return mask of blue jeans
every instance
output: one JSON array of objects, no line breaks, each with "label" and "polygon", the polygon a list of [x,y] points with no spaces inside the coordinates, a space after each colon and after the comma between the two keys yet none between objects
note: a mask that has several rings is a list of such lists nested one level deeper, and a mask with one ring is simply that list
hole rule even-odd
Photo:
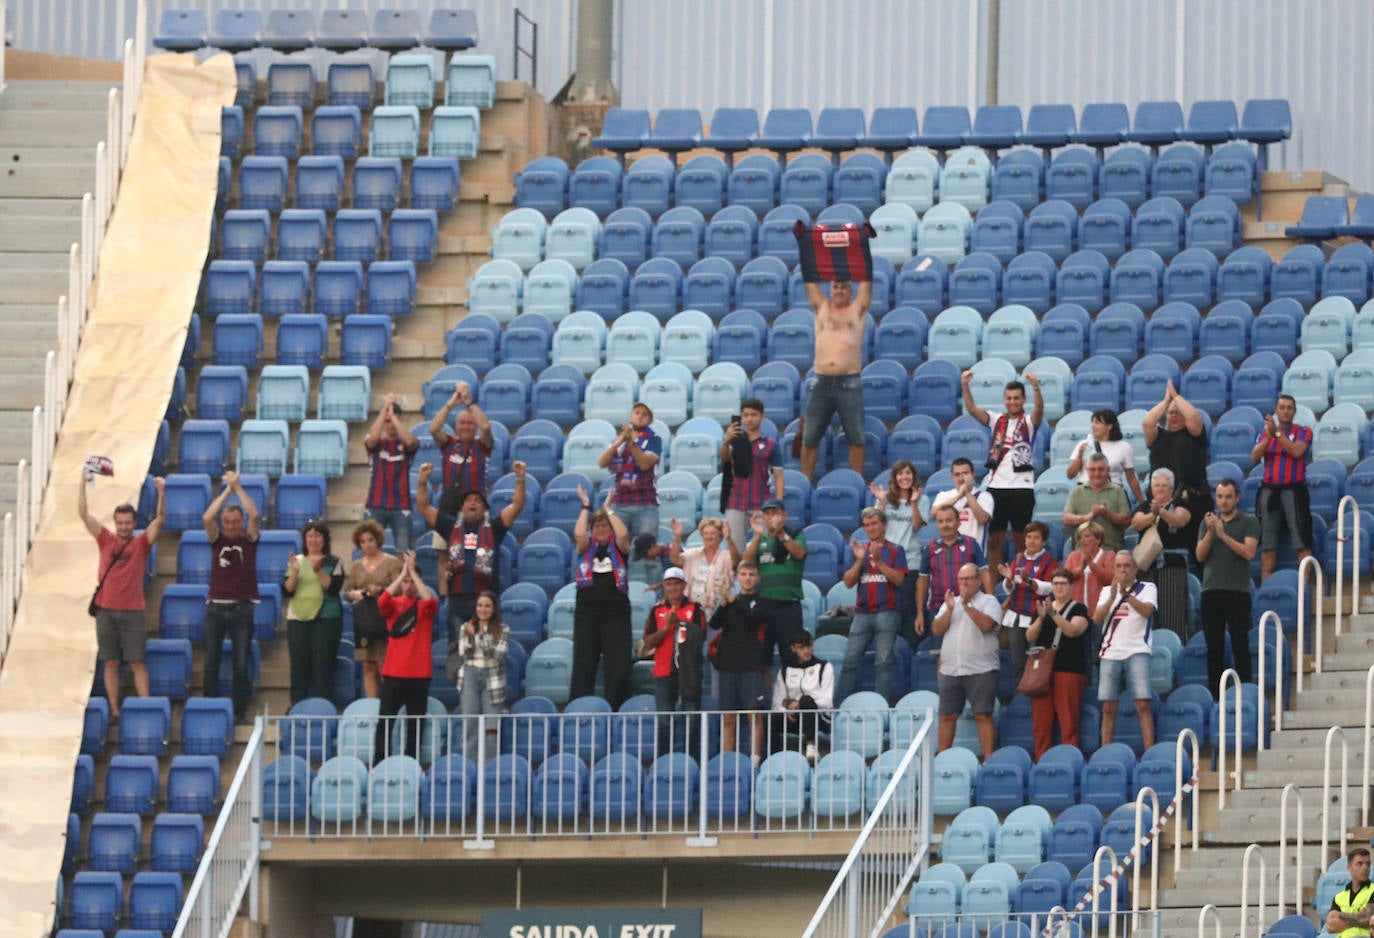
[{"label": "blue jeans", "polygon": [[397,554],[412,549],[413,543],[410,519],[411,512],[407,510],[372,508],[366,508],[365,515],[368,519],[376,521],[384,530],[388,528],[393,532],[395,549]]},{"label": "blue jeans", "polygon": [[[639,534],[648,534],[658,541],[660,512],[659,505],[649,505],[615,506],[616,511],[626,526],[632,542]],[[629,578],[646,583],[653,583],[661,579],[663,569],[660,560],[642,558],[638,560],[627,560],[627,571]]]},{"label": "blue jeans", "polygon": [[875,691],[891,701],[888,691],[893,659],[893,649],[899,624],[899,614],[897,610],[884,610],[871,613],[857,612],[853,618],[843,661],[836,700],[837,705],[847,696],[857,689],[859,668],[870,641],[876,640]]},{"label": "blue jeans", "polygon": [[248,601],[234,603],[207,603],[204,618],[204,666],[203,689],[205,697],[220,697],[219,672],[223,642],[226,636],[231,640],[233,669],[233,705],[236,718],[241,718],[246,714],[252,693],[252,687],[249,676],[249,663],[254,630],[253,621],[254,605]]},{"label": "blue jeans", "polygon": [[[476,715],[500,713],[500,709],[492,706],[486,692],[488,680],[488,674],[486,669],[466,664],[463,673],[463,685],[461,693],[461,712],[464,716],[464,745],[465,755],[474,761],[478,760],[479,721]],[[487,721],[486,728],[490,730],[497,730],[496,721]],[[490,759],[496,755],[495,747],[489,747],[486,756]]]}]

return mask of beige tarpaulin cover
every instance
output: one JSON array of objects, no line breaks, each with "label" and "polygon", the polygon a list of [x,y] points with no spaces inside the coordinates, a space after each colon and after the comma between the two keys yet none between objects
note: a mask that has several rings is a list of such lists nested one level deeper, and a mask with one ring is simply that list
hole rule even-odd
[{"label": "beige tarpaulin cover", "polygon": [[0,935],[34,938],[47,934],[63,850],[73,772],[96,659],[96,637],[86,609],[96,579],[97,549],[74,512],[83,459],[91,453],[112,457],[117,475],[92,487],[90,511],[107,524],[115,504],[136,501],[171,390],[208,247],[217,186],[221,107],[233,103],[237,86],[231,58],[221,54],[200,65],[189,55],[158,55],[148,60],[135,130],[118,201],[102,249],[95,305],[85,332],[36,539],[23,571],[23,591],[10,648],[0,679]]}]

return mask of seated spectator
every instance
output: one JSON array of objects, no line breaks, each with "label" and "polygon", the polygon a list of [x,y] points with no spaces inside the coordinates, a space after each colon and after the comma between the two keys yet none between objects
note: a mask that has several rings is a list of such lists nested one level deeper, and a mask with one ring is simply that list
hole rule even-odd
[{"label": "seated spectator", "polygon": [[1093,412],[1091,419],[1091,431],[1088,437],[1074,449],[1067,468],[1067,475],[1081,484],[1089,481],[1086,470],[1088,454],[1097,453],[1105,456],[1108,461],[1110,480],[1132,492],[1137,504],[1143,501],[1142,489],[1135,470],[1133,450],[1130,443],[1124,440],[1116,412],[1110,409],[1101,409]]},{"label": "seated spectator", "polygon": [[906,554],[902,547],[886,539],[886,521],[882,508],[870,507],[863,510],[861,517],[867,543],[852,540],[850,545],[854,560],[843,576],[844,585],[856,589],[856,604],[843,661],[839,685],[840,702],[857,689],[859,667],[871,640],[875,645],[875,691],[892,703],[890,688],[894,646],[899,628],[897,593],[908,574]]},{"label": "seated spectator", "polygon": [[987,525],[991,519],[994,508],[993,495],[977,487],[974,468],[970,459],[960,457],[954,460],[950,467],[955,487],[936,494],[931,504],[932,512],[951,504],[958,514],[958,533],[972,538],[985,553],[987,549]]},{"label": "seated spectator", "polygon": [[1011,565],[998,564],[998,573],[1008,594],[1000,623],[1007,629],[1015,679],[1019,681],[1025,667],[1028,642],[1027,630],[1036,618],[1041,598],[1050,593],[1050,576],[1057,567],[1057,561],[1045,547],[1049,532],[1044,522],[1032,521],[1024,531],[1025,550],[1016,557]]},{"label": "seated spectator", "polygon": [[972,705],[981,748],[985,759],[995,750],[996,730],[993,718],[997,677],[1000,663],[997,633],[1001,614],[1000,605],[992,595],[982,591],[980,570],[971,562],[959,568],[957,575],[958,593],[948,592],[932,624],[932,632],[943,639],[940,652],[938,677],[939,711],[938,739],[940,752],[953,745],[957,721],[967,703]]},{"label": "seated spectator", "polygon": [[[445,667],[447,678],[454,683],[460,695],[461,711],[465,717],[463,734],[465,754],[479,764],[479,715],[499,714],[506,711],[506,658],[510,637],[510,628],[502,622],[498,597],[491,591],[482,591],[475,600],[474,617],[461,624],[458,641],[450,646]],[[493,720],[484,727],[487,741],[486,755],[494,755],[497,751],[498,728]]]},{"label": "seated spectator", "polygon": [[148,628],[143,578],[149,555],[165,521],[165,479],[154,478],[157,495],[156,514],[142,534],[135,534],[137,512],[133,505],[121,504],[113,511],[114,531],[105,528],[87,509],[86,486],[90,483],[84,472],[78,495],[78,514],[89,533],[96,538],[99,552],[99,579],[91,604],[95,611],[98,651],[104,686],[112,720],[120,714],[120,665],[128,662],[133,675],[136,694],[140,697],[150,696],[150,686],[145,657]]},{"label": "seated spectator", "polygon": [[382,676],[378,722],[374,742],[374,764],[391,755],[398,754],[397,739],[400,721],[396,716],[402,707],[407,711],[404,754],[412,757],[416,756],[428,703],[428,694],[432,673],[431,639],[440,604],[414,567],[414,554],[409,552],[402,556],[402,571],[377,598],[378,608],[385,620],[388,638],[386,656],[381,669]]},{"label": "seated spectator", "polygon": [[387,638],[384,618],[378,608],[378,597],[400,574],[403,568],[400,559],[381,550],[384,531],[377,522],[369,520],[354,527],[351,540],[362,555],[349,566],[342,598],[352,604],[355,641],[354,659],[360,662],[365,698],[379,697],[381,666],[386,656]]},{"label": "seated spectator", "polygon": [[1118,551],[1114,559],[1114,579],[1099,593],[1092,619],[1103,626],[1103,639],[1099,654],[1098,696],[1101,707],[1101,742],[1104,746],[1113,741],[1118,697],[1124,687],[1132,693],[1146,750],[1155,743],[1149,676],[1152,619],[1157,605],[1157,590],[1154,584],[1138,580],[1136,563],[1129,551]]},{"label": "seated spectator", "polygon": [[1173,472],[1179,485],[1191,491],[1207,493],[1209,488],[1206,473],[1208,461],[1208,447],[1203,415],[1175,389],[1171,381],[1166,386],[1166,393],[1162,401],[1148,412],[1142,422],[1144,439],[1149,449],[1151,470],[1165,467]]},{"label": "seated spectator", "polygon": [[658,714],[657,751],[661,754],[677,749],[690,753],[695,750],[690,741],[695,734],[689,719],[687,740],[672,740],[673,719],[671,715],[674,710],[697,711],[701,707],[703,656],[706,622],[702,607],[686,597],[687,579],[681,568],[672,567],[665,572],[662,583],[664,598],[651,609],[645,623],[639,653],[642,657],[652,653],[655,703]]},{"label": "seated spectator", "polygon": [[[718,678],[718,706],[723,712],[721,750],[727,752],[734,751],[736,745],[737,711],[757,711],[766,709],[765,686],[770,659],[768,652],[768,603],[758,595],[759,573],[757,564],[741,561],[737,573],[739,592],[732,597],[728,584],[719,592],[717,608],[707,624],[714,635],[709,644],[709,656]],[[750,715],[751,762],[757,769],[762,757],[762,723],[758,717]]]},{"label": "seated spectator", "polygon": [[[485,493],[488,488],[486,469],[493,450],[494,440],[489,419],[473,399],[467,382],[458,382],[453,394],[430,422],[431,437],[441,453],[443,491],[439,503],[440,512],[449,515],[458,515],[465,493],[473,491]],[[449,415],[458,406],[463,407],[454,422],[454,433],[450,434],[446,428]]]},{"label": "seated spectator", "polygon": [[761,510],[763,503],[771,498],[784,498],[783,460],[777,439],[763,434],[764,403],[756,397],[742,400],[739,421],[733,421],[727,429],[720,453],[723,475],[721,499],[730,541],[735,545],[747,544],[750,534],[749,522],[752,514]]},{"label": "seated spectator", "polygon": [[1129,505],[1124,488],[1110,481],[1107,457],[1095,452],[1088,457],[1088,482],[1076,486],[1069,494],[1063,513],[1063,522],[1067,532],[1087,522],[1096,521],[1103,531],[1103,545],[1110,550],[1120,550],[1124,545],[1124,530],[1131,521]]},{"label": "seated spectator", "polygon": [[818,756],[817,743],[820,732],[829,732],[831,721],[830,711],[834,705],[834,671],[825,660],[814,658],[811,634],[804,629],[792,634],[789,658],[792,664],[785,663],[778,673],[773,688],[771,728],[774,751],[783,750],[794,739],[809,761],[815,762]]},{"label": "seated spectator", "polygon": [[409,473],[412,459],[419,447],[419,441],[400,420],[401,411],[394,394],[388,394],[375,420],[364,439],[364,447],[370,460],[370,477],[364,515],[392,532],[398,552],[408,551],[413,543],[410,524],[411,498]]},{"label": "seated spectator", "polygon": [[1032,729],[1036,761],[1054,744],[1054,729],[1057,723],[1061,743],[1078,747],[1081,701],[1088,684],[1087,659],[1090,621],[1086,606],[1072,597],[1075,574],[1063,568],[1054,571],[1050,578],[1052,597],[1037,600],[1037,615],[1027,631],[1032,651],[1054,648],[1050,693],[1032,698]]}]

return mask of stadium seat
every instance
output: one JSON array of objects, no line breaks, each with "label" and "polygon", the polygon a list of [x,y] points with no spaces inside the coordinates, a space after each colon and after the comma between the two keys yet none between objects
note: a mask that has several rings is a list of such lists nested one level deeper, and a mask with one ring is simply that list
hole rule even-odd
[{"label": "stadium seat", "polygon": [[420,110],[412,105],[383,105],[372,110],[368,135],[368,157],[394,157],[404,159],[415,159],[419,154],[420,128]]},{"label": "stadium seat", "polygon": [[1279,262],[1274,265],[1270,273],[1270,299],[1293,298],[1306,309],[1316,303],[1318,287],[1325,264],[1324,253],[1316,245],[1306,244],[1290,249]]},{"label": "stadium seat", "polygon": [[77,872],[67,892],[67,924],[74,929],[87,928],[111,933],[117,928],[124,911],[124,886],[122,877],[119,873],[87,870]]},{"label": "stadium seat", "polygon": [[1078,246],[1080,250],[1095,250],[1111,261],[1115,261],[1128,250],[1132,219],[1129,206],[1118,198],[1105,197],[1089,204],[1078,222]]},{"label": "stadium seat", "polygon": [[156,932],[169,932],[175,928],[180,914],[183,897],[181,873],[146,871],[135,874],[129,892],[129,924],[135,929],[145,929]]},{"label": "stadium seat", "polygon": [[1088,149],[1076,147],[1060,151],[1048,165],[1045,176],[1045,198],[1050,199],[1059,199],[1067,202],[1079,211],[1086,209],[1096,198],[1099,171],[1099,159]]},{"label": "stadium seat", "polygon": [[1153,162],[1147,150],[1131,147],[1122,147],[1112,152],[1104,162],[1100,177],[1100,197],[1105,198],[1117,198],[1134,210],[1143,205],[1150,196]]},{"label": "stadium seat", "polygon": [[1285,234],[1289,237],[1320,240],[1335,237],[1337,228],[1344,226],[1348,223],[1349,202],[1347,196],[1309,196],[1305,203],[1298,224],[1286,227]]},{"label": "stadium seat", "polygon": [[303,421],[298,432],[293,461],[293,470],[297,473],[317,474],[329,477],[339,477],[343,475],[347,462],[347,424],[342,420],[319,419]]},{"label": "stadium seat", "polygon": [[464,105],[487,110],[494,106],[496,94],[496,62],[493,56],[469,53],[461,56],[454,55],[450,60],[446,74],[444,103],[449,106]]},{"label": "stadium seat", "polygon": [[[1076,248],[1078,217],[1077,210],[1065,200],[1052,199],[1044,202],[1032,209],[1027,218],[1024,230],[1024,250],[1043,252],[1057,262],[1063,262]],[[929,250],[923,239],[921,245],[923,250]]]},{"label": "stadium seat", "polygon": [[768,756],[758,770],[753,790],[754,813],[767,820],[785,820],[800,817],[807,806],[809,799],[812,771],[804,756],[799,752],[784,751]]},{"label": "stadium seat", "polygon": [[593,146],[612,151],[623,159],[624,154],[638,150],[644,145],[651,132],[650,118],[648,111],[622,108],[611,108],[605,114],[600,135],[591,141]]}]

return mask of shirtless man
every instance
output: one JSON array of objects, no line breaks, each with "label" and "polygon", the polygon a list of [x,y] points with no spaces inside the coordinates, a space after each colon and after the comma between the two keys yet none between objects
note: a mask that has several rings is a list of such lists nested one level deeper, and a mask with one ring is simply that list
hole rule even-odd
[{"label": "shirtless man", "polygon": [[814,482],[819,443],[836,412],[840,415],[843,430],[849,442],[849,465],[856,472],[863,473],[865,453],[864,414],[861,378],[861,345],[871,298],[872,282],[860,282],[856,288],[850,282],[833,282],[828,299],[818,283],[806,283],[807,297],[816,315],[814,368],[817,378],[807,402],[801,452],[802,473]]}]

